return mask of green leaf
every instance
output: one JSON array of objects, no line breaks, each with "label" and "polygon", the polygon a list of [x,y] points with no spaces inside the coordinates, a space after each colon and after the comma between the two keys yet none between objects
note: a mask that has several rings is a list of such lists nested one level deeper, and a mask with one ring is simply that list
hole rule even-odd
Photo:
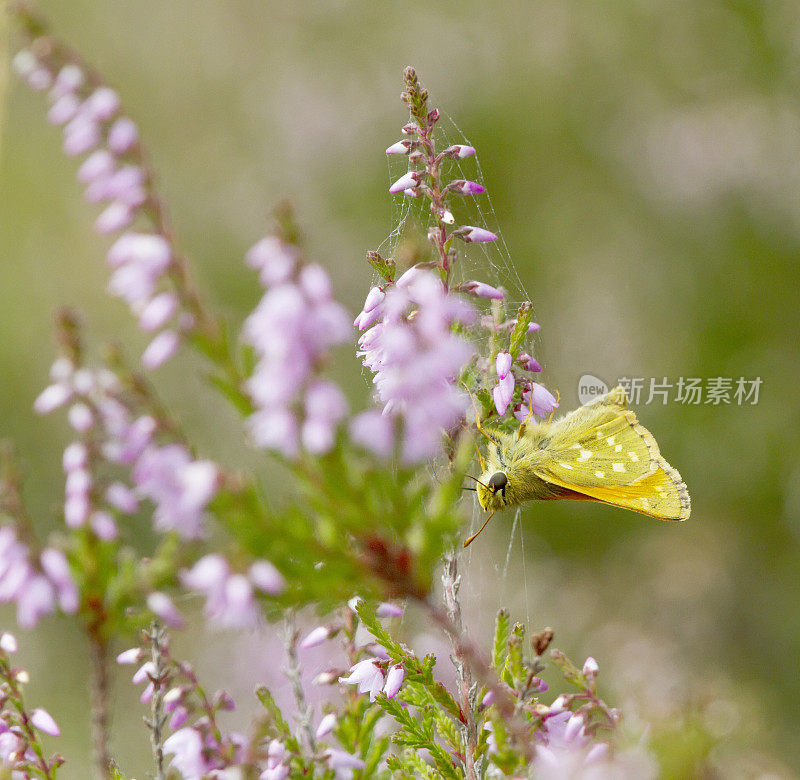
[{"label": "green leaf", "polygon": [[501,670],[503,667],[508,654],[508,644],[510,632],[510,613],[505,609],[500,609],[497,614],[493,646],[492,661],[493,665],[496,670]]},{"label": "green leaf", "polygon": [[285,720],[272,694],[266,686],[261,685],[256,688],[256,695],[262,705],[269,715],[279,734],[285,738],[291,736],[291,730],[288,723]]},{"label": "green leaf", "polygon": [[509,352],[511,353],[513,359],[516,360],[520,351],[523,340],[527,334],[528,328],[533,316],[532,303],[526,302],[519,307],[517,315],[517,321],[510,338]]},{"label": "green leaf", "polygon": [[373,251],[368,251],[366,256],[368,262],[371,266],[381,277],[385,282],[390,283],[394,281],[396,270],[396,264],[392,259],[386,260],[377,252]]}]

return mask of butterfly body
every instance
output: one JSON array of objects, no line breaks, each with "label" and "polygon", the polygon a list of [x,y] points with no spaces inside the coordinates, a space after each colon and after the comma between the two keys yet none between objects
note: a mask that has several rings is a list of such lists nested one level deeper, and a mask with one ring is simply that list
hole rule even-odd
[{"label": "butterfly body", "polygon": [[515,433],[481,429],[488,440],[483,473],[476,488],[479,502],[485,511],[495,511],[531,500],[593,500],[621,507],[666,520],[685,520],[690,514],[689,494],[679,474],[662,457],[652,434],[640,425],[634,413],[627,408],[627,395],[619,386],[594,403],[580,408],[553,422],[525,424]]}]

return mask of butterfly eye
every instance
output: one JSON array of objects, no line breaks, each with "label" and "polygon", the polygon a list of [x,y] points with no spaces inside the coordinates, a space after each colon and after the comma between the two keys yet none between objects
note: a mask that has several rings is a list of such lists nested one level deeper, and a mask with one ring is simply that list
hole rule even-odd
[{"label": "butterfly eye", "polygon": [[507,475],[502,472],[496,472],[489,480],[489,487],[493,493],[501,492],[504,496],[508,480]]}]

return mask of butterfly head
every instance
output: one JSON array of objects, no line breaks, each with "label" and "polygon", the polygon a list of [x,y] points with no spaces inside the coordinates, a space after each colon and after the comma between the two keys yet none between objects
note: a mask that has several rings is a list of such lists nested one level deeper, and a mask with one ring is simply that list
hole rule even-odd
[{"label": "butterfly head", "polygon": [[506,495],[508,487],[508,475],[503,471],[495,471],[493,474],[485,473],[477,485],[477,494],[480,505],[486,511],[495,511],[503,508],[509,503]]}]

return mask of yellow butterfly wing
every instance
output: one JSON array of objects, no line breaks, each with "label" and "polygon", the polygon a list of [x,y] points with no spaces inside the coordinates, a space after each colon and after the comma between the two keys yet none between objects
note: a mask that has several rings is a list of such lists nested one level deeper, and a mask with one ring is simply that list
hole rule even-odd
[{"label": "yellow butterfly wing", "polygon": [[550,426],[545,459],[535,468],[535,474],[544,481],[582,494],[592,499],[667,520],[685,520],[690,515],[690,501],[688,491],[678,472],[665,461],[652,434],[639,423],[634,413],[626,408],[627,400],[623,388],[616,388],[594,404],[576,410]]}]

